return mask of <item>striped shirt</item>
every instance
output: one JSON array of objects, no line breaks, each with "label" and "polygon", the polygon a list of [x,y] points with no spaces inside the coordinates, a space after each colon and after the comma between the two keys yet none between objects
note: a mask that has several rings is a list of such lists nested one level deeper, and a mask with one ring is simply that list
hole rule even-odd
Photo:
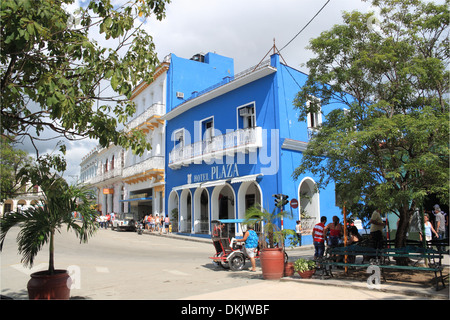
[{"label": "striped shirt", "polygon": [[313,233],[314,237],[313,241],[316,242],[324,242],[324,229],[325,227],[323,223],[319,223],[315,225],[313,229]]}]

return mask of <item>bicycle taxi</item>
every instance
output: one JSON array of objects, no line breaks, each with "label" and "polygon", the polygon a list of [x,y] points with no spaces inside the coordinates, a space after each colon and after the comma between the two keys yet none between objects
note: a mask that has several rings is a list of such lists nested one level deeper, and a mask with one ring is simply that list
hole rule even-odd
[{"label": "bicycle taxi", "polygon": [[[241,234],[245,234],[247,225],[243,224],[244,219],[220,219],[211,221],[212,227],[212,241],[216,251],[215,255],[211,258],[216,264],[221,266],[226,269],[230,269],[234,271],[238,271],[242,270],[245,264],[245,261],[248,257],[243,249],[243,244],[236,242],[235,228],[236,224],[240,225],[240,230],[243,230]],[[259,238],[261,229],[259,223],[255,223],[255,230]],[[255,258],[259,259],[259,245]]]}]

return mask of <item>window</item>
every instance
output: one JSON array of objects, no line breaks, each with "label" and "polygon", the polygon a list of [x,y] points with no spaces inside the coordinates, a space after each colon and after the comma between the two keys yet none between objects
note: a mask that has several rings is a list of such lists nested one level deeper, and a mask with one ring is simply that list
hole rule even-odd
[{"label": "window", "polygon": [[211,140],[214,135],[214,122],[213,118],[210,118],[202,121],[202,130],[201,134],[202,138],[204,141],[207,141]]},{"label": "window", "polygon": [[312,101],[313,101],[318,104],[318,108],[317,112],[311,113],[313,112],[308,113],[307,124],[308,122],[308,129],[318,129],[322,124],[322,109],[320,105],[320,100],[315,97],[311,97],[311,98],[307,103],[306,101],[307,107],[309,107]]},{"label": "window", "polygon": [[180,129],[174,132],[174,147],[176,148],[180,148],[184,146],[184,129]]},{"label": "window", "polygon": [[314,97],[310,97],[312,99],[307,102],[307,107],[309,107],[311,102],[314,100],[314,102],[318,103],[318,108],[317,112],[313,113],[308,113],[307,122],[308,129],[317,129],[321,126],[322,122],[322,116],[321,111],[320,100]]},{"label": "window", "polygon": [[244,129],[257,127],[256,126],[255,107],[254,103],[250,103],[252,104],[245,105],[241,107],[238,107],[238,129]]}]

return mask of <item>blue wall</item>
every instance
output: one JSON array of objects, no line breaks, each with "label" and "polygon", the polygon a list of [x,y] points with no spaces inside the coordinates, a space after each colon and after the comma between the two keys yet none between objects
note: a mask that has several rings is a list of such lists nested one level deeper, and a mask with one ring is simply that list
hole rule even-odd
[{"label": "blue wall", "polygon": [[[226,77],[234,76],[234,60],[230,58],[219,55],[211,52],[206,54],[204,62],[201,62],[178,57],[174,54],[171,54],[171,60],[169,69],[167,75],[167,100],[166,107],[168,112],[191,97],[192,93],[195,91],[199,92],[221,81]],[[184,99],[177,98],[176,93],[179,92],[184,93]]]}]

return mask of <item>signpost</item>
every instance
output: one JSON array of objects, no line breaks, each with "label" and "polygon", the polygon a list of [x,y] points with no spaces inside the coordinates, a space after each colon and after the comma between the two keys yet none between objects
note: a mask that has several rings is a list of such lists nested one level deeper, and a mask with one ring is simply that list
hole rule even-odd
[{"label": "signpost", "polygon": [[298,208],[298,203],[297,199],[292,199],[290,202],[291,209],[292,208],[294,209]]}]

